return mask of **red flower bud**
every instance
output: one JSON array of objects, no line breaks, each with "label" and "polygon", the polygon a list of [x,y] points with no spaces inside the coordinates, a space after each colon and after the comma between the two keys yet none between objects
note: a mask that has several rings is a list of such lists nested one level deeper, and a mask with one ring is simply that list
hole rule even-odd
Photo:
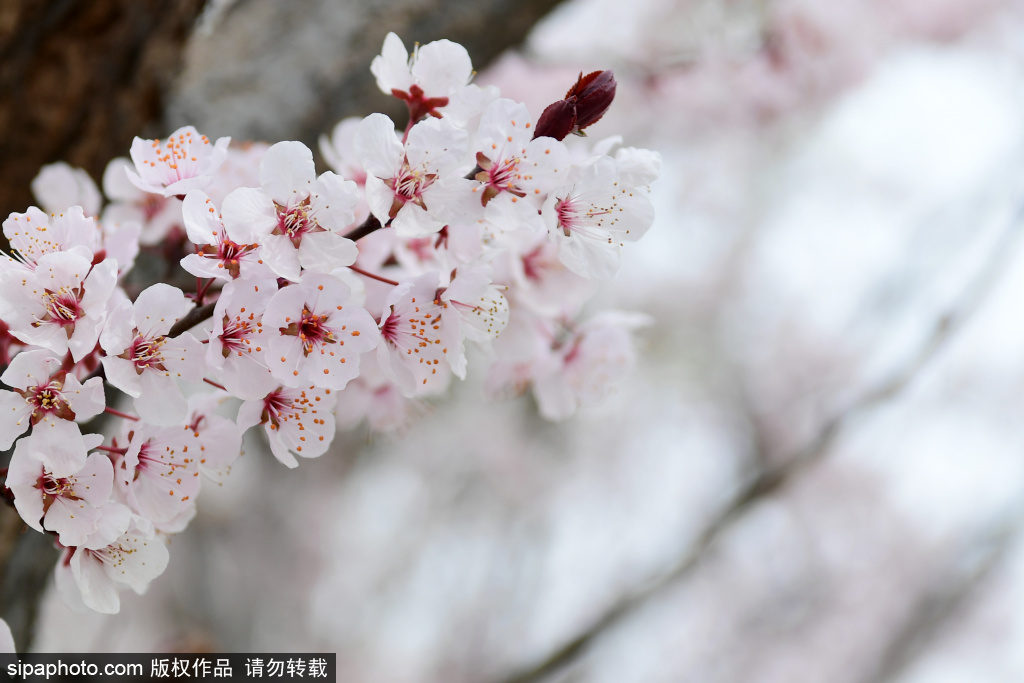
[{"label": "red flower bud", "polygon": [[562,140],[575,128],[577,118],[575,98],[556,101],[548,106],[540,116],[534,131],[534,138],[545,136],[558,140]]},{"label": "red flower bud", "polygon": [[609,108],[615,96],[616,84],[612,70],[591,72],[585,76],[581,73],[577,81],[568,92],[565,98],[550,105],[546,108],[537,122],[534,137],[546,136],[561,140],[571,133],[585,136],[584,129],[599,120]]},{"label": "red flower bud", "polygon": [[567,98],[574,96],[577,98],[577,129],[582,130],[598,121],[609,108],[614,98],[616,90],[616,83],[612,69],[593,72],[585,76],[581,75],[578,81],[567,94]]}]

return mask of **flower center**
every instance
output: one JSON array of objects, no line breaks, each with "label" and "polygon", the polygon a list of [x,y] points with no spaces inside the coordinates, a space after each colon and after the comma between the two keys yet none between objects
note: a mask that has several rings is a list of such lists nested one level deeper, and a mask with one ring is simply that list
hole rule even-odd
[{"label": "flower center", "polygon": [[[381,336],[388,342],[397,348],[406,351],[408,355],[414,353],[419,354],[421,349],[430,347],[431,343],[436,343],[437,332],[430,334],[427,329],[438,331],[441,319],[440,313],[435,312],[420,312],[419,306],[415,308],[415,313],[406,315],[392,307],[391,311],[381,328]],[[411,301],[415,306],[415,298]]]},{"label": "flower center", "polygon": [[74,420],[75,414],[68,404],[62,393],[63,386],[66,373],[60,372],[43,385],[38,385],[19,392],[32,408],[31,422],[34,426],[46,417],[51,415],[59,419]]},{"label": "flower center", "polygon": [[[556,201],[555,208],[558,222],[562,229],[565,236],[569,237],[573,232],[589,238],[607,240],[607,235],[600,231],[604,228],[605,216],[612,214],[617,205],[613,202],[610,206],[602,206],[588,201],[579,197],[567,196]],[[610,221],[614,224],[615,220]]]},{"label": "flower center", "polygon": [[395,197],[389,215],[393,219],[405,203],[412,202],[424,209],[427,209],[422,195],[430,185],[434,184],[437,174],[425,173],[418,169],[412,169],[406,159],[402,168],[394,178],[385,180],[385,184],[393,190]]},{"label": "flower center", "polygon": [[562,229],[565,236],[569,237],[573,229],[578,227],[578,208],[571,197],[567,197],[556,201],[555,208],[558,222]]},{"label": "flower center", "polygon": [[263,424],[270,423],[271,429],[275,430],[280,427],[281,423],[297,417],[298,414],[294,406],[294,399],[288,395],[284,389],[279,389],[269,394],[264,400],[264,408],[261,421]]},{"label": "flower center", "polygon": [[233,320],[224,315],[223,332],[219,337],[223,345],[222,354],[225,358],[234,352],[239,353],[245,349],[249,344],[248,337],[253,331],[248,321],[237,317]]},{"label": "flower center", "polygon": [[381,329],[381,336],[390,343],[397,345],[399,333],[400,318],[393,311],[386,320]]},{"label": "flower center", "polygon": [[303,355],[308,356],[318,345],[336,343],[333,330],[325,326],[329,319],[329,314],[315,314],[307,304],[303,308],[301,317],[299,322],[292,322],[286,327],[280,328],[281,334],[287,336],[297,336],[303,345]]},{"label": "flower center", "polygon": [[120,356],[132,362],[135,366],[137,374],[141,374],[148,368],[166,372],[166,368],[163,364],[164,359],[161,350],[166,341],[166,337],[148,338],[139,336],[136,329],[136,335],[128,350]]},{"label": "flower center", "polygon": [[34,322],[33,326],[38,327],[46,323],[56,324],[66,328],[69,337],[73,332],[76,321],[84,316],[80,301],[83,295],[82,287],[80,286],[74,289],[64,287],[57,291],[45,290],[44,297],[45,312],[44,317]]},{"label": "flower center", "polygon": [[327,343],[334,343],[332,332],[326,328],[325,324],[329,316],[314,314],[308,308],[304,306],[302,319],[299,325],[299,337],[304,345],[304,352],[307,356],[314,346]]},{"label": "flower center", "polygon": [[297,248],[301,242],[303,235],[312,232],[319,232],[324,230],[317,222],[308,197],[290,208],[276,203],[278,217],[278,224],[273,233],[289,237]]},{"label": "flower center", "polygon": [[43,509],[46,514],[57,497],[62,497],[69,500],[79,500],[74,491],[74,481],[67,478],[55,478],[50,474],[44,472],[38,479],[35,487],[39,490],[43,497]]},{"label": "flower center", "polygon": [[520,177],[517,172],[520,160],[519,158],[513,158],[499,163],[491,168],[489,181],[492,186],[511,192],[519,196],[525,196],[525,193],[515,187],[515,183]]},{"label": "flower center", "polygon": [[226,269],[233,278],[237,279],[240,275],[240,265],[243,259],[259,246],[255,244],[238,244],[226,238],[222,238],[217,245],[206,245],[200,248],[199,252],[202,256],[220,261],[219,267]]},{"label": "flower center", "polygon": [[[406,102],[411,122],[416,122],[428,115],[438,118],[442,116],[436,108],[447,106],[449,102],[449,97],[437,97],[429,98],[425,97],[425,92],[418,84],[413,84],[407,92],[392,88],[392,95]],[[416,60],[415,53],[410,59],[409,65],[411,69]]]},{"label": "flower center", "polygon": [[484,206],[492,199],[502,192],[505,191],[518,197],[525,197],[526,193],[515,185],[516,181],[522,179],[522,175],[517,172],[521,160],[518,156],[507,159],[501,159],[495,162],[482,153],[477,153],[477,163],[481,171],[474,176],[477,181],[486,185],[481,197],[481,201]]},{"label": "flower center", "polygon": [[37,486],[45,496],[59,497],[64,496],[72,499],[76,499],[73,494],[73,483],[67,478],[54,478],[50,473],[45,473],[38,479]]},{"label": "flower center", "polygon": [[62,400],[61,394],[48,386],[38,390],[35,396],[35,403],[38,409],[49,412],[57,410]]}]

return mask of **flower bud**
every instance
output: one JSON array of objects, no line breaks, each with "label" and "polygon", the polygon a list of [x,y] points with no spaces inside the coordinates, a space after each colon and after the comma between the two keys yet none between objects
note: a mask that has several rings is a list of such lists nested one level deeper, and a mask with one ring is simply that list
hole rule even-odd
[{"label": "flower bud", "polygon": [[610,106],[615,96],[616,84],[612,70],[591,72],[585,76],[581,73],[579,78],[563,99],[550,105],[545,109],[537,123],[534,137],[548,136],[561,141],[569,134],[585,135],[584,129],[599,120]]}]

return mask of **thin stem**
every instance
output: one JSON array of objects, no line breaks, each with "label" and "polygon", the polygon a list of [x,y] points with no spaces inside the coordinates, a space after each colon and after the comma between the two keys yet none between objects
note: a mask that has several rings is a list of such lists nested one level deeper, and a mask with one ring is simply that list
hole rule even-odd
[{"label": "thin stem", "polygon": [[105,407],[104,412],[113,415],[126,419],[134,421],[138,421],[140,418],[110,407]]},{"label": "thin stem", "polygon": [[367,277],[394,286],[398,286],[399,282],[368,272],[354,265],[347,266],[355,272]]},{"label": "thin stem", "polygon": [[127,448],[118,448],[100,445],[95,447],[95,450],[98,450],[113,454],[121,455],[125,455],[127,452]]},{"label": "thin stem", "polygon": [[227,390],[225,386],[210,379],[204,378],[204,382],[227,392]]},{"label": "thin stem", "polygon": [[197,290],[195,299],[197,306],[202,306],[203,302],[208,291],[214,280],[213,278],[202,279],[197,277]]}]

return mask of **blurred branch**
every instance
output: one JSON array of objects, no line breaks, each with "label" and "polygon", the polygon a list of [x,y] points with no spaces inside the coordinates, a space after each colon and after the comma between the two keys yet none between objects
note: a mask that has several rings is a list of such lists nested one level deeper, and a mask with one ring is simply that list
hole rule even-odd
[{"label": "blurred branch", "polygon": [[[897,679],[925,650],[951,618],[957,616],[977,591],[1001,564],[1020,529],[1022,517],[1019,512],[1014,518],[1000,524],[969,546],[952,555],[959,560],[945,569],[937,580],[920,592],[903,622],[871,671],[860,683],[883,683]],[[969,558],[965,563],[961,558],[965,556]]]},{"label": "blurred branch", "polygon": [[653,597],[660,594],[690,573],[701,561],[710,547],[753,507],[790,483],[811,466],[821,460],[846,425],[899,395],[930,362],[941,352],[981,305],[1015,253],[1024,212],[1023,203],[1018,208],[996,243],[990,260],[966,290],[959,302],[937,320],[913,360],[891,377],[863,395],[844,410],[825,422],[809,443],[775,466],[762,467],[709,523],[697,539],[669,569],[643,586],[618,598],[599,616],[575,636],[543,658],[502,679],[502,683],[529,683],[541,680],[579,659],[598,638],[622,622]]}]

